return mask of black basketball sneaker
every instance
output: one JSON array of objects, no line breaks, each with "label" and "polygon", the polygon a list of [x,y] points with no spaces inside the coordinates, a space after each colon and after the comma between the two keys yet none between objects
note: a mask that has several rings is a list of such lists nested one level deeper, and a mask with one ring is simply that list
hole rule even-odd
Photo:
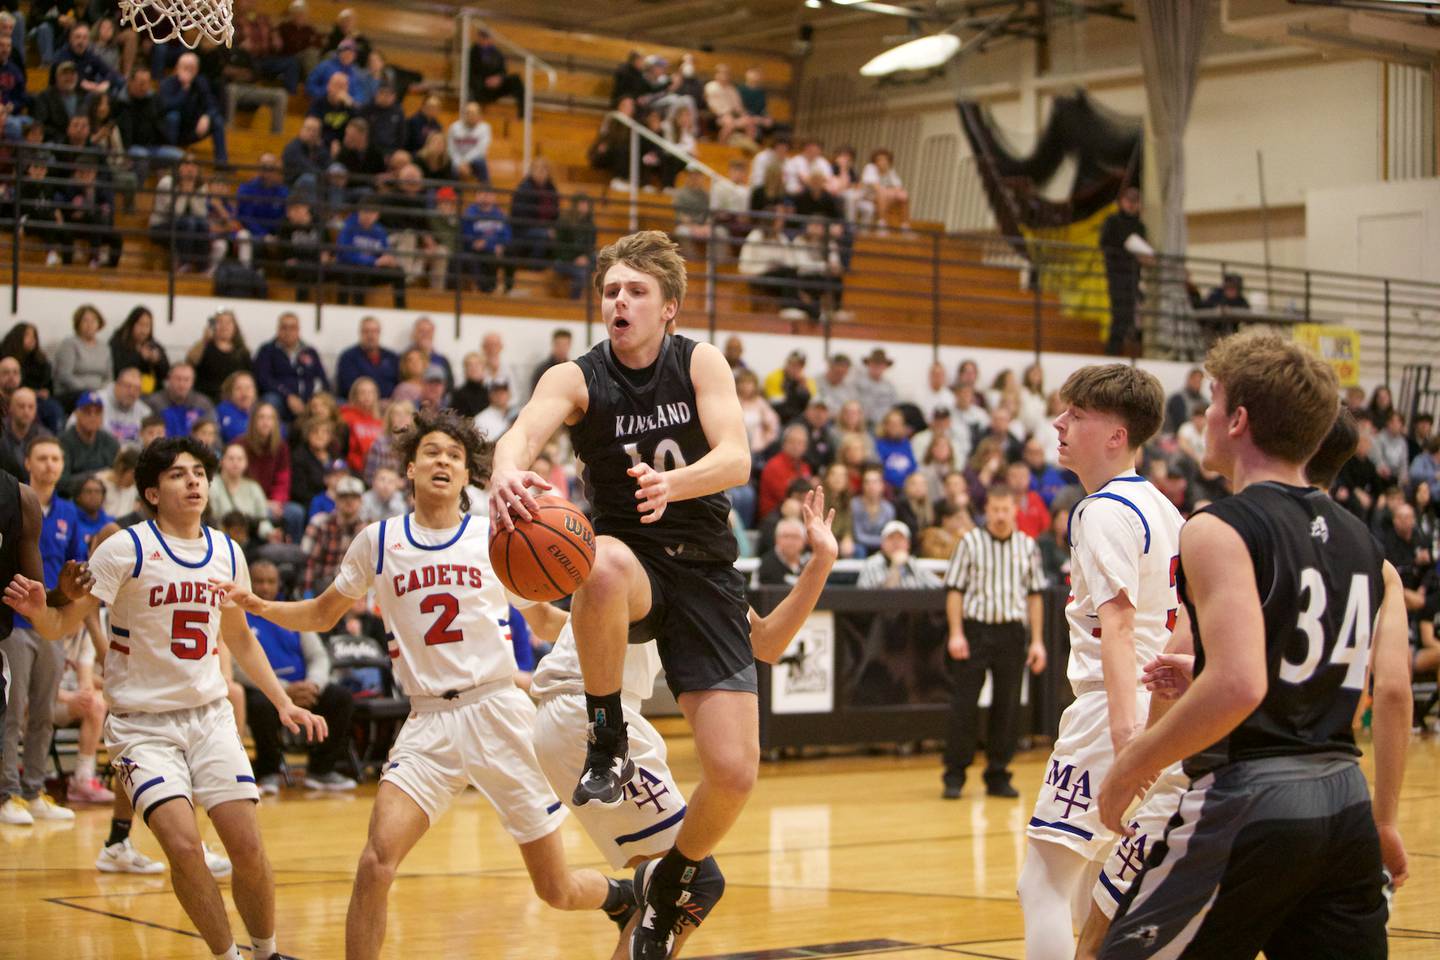
[{"label": "black basketball sneaker", "polygon": [[588,727],[588,743],[585,764],[571,800],[576,807],[593,802],[609,807],[617,806],[623,800],[624,788],[635,775],[635,766],[628,756],[628,727],[623,722],[618,729],[591,723]]},{"label": "black basketball sneaker", "polygon": [[638,904],[633,879],[614,880],[620,889],[623,898],[621,903],[612,909],[605,910],[606,915],[616,924],[622,934],[638,910]]}]

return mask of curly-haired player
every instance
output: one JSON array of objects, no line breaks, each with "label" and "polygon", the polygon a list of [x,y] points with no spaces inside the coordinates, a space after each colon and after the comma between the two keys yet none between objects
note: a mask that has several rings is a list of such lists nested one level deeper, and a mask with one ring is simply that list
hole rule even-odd
[{"label": "curly-haired player", "polygon": [[412,712],[389,755],[376,797],[366,846],[359,863],[346,924],[346,958],[378,958],[385,937],[387,893],[401,861],[468,784],[485,795],[518,845],[537,894],[557,910],[603,909],[623,927],[634,910],[630,881],[611,881],[595,870],[568,870],[559,828],[567,813],[546,782],[531,744],[536,707],[513,683],[515,661],[506,625],[509,605],[527,603],[509,596],[489,565],[487,520],[465,513],[467,485],[487,478],[491,450],[469,421],[449,410],[420,412],[400,444],[405,471],[414,488],[415,512],[369,525],[352,543],[333,584],[318,598],[295,602],[264,601],[235,583],[221,585],[231,602],[289,629],[325,631],[371,589],[377,596],[397,677],[409,694]]}]

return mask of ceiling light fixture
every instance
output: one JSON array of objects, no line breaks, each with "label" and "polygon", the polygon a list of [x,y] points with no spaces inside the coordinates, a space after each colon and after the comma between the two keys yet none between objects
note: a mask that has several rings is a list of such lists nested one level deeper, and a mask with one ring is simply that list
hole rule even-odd
[{"label": "ceiling light fixture", "polygon": [[912,40],[877,55],[860,68],[861,76],[880,77],[903,71],[925,71],[941,67],[955,56],[962,47],[962,40],[953,34],[941,33]]}]

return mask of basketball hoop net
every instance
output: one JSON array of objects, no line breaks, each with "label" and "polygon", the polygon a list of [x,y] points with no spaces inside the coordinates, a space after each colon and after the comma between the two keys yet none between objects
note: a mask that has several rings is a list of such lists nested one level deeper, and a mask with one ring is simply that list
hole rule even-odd
[{"label": "basketball hoop net", "polygon": [[157,44],[177,40],[188,48],[195,49],[204,37],[227,47],[231,46],[233,36],[232,13],[232,0],[119,0],[122,25],[130,25],[138,32],[148,33]]}]

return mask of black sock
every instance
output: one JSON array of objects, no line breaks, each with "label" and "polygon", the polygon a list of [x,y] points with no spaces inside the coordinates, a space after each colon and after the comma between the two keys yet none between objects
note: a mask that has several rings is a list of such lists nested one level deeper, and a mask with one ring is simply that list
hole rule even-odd
[{"label": "black sock", "polygon": [[617,915],[626,909],[634,905],[634,895],[632,887],[613,878],[607,878],[608,888],[605,900],[601,907],[604,912],[611,915]]},{"label": "black sock", "polygon": [[620,691],[616,690],[613,694],[598,696],[585,693],[587,717],[597,726],[617,730],[621,729],[623,721],[623,710]]},{"label": "black sock", "polygon": [[132,825],[132,819],[112,818],[109,836],[104,846],[109,846],[121,843],[128,839]]},{"label": "black sock", "polygon": [[695,878],[699,870],[700,861],[688,859],[675,846],[661,858],[655,870],[654,882],[658,887],[688,886]]}]

